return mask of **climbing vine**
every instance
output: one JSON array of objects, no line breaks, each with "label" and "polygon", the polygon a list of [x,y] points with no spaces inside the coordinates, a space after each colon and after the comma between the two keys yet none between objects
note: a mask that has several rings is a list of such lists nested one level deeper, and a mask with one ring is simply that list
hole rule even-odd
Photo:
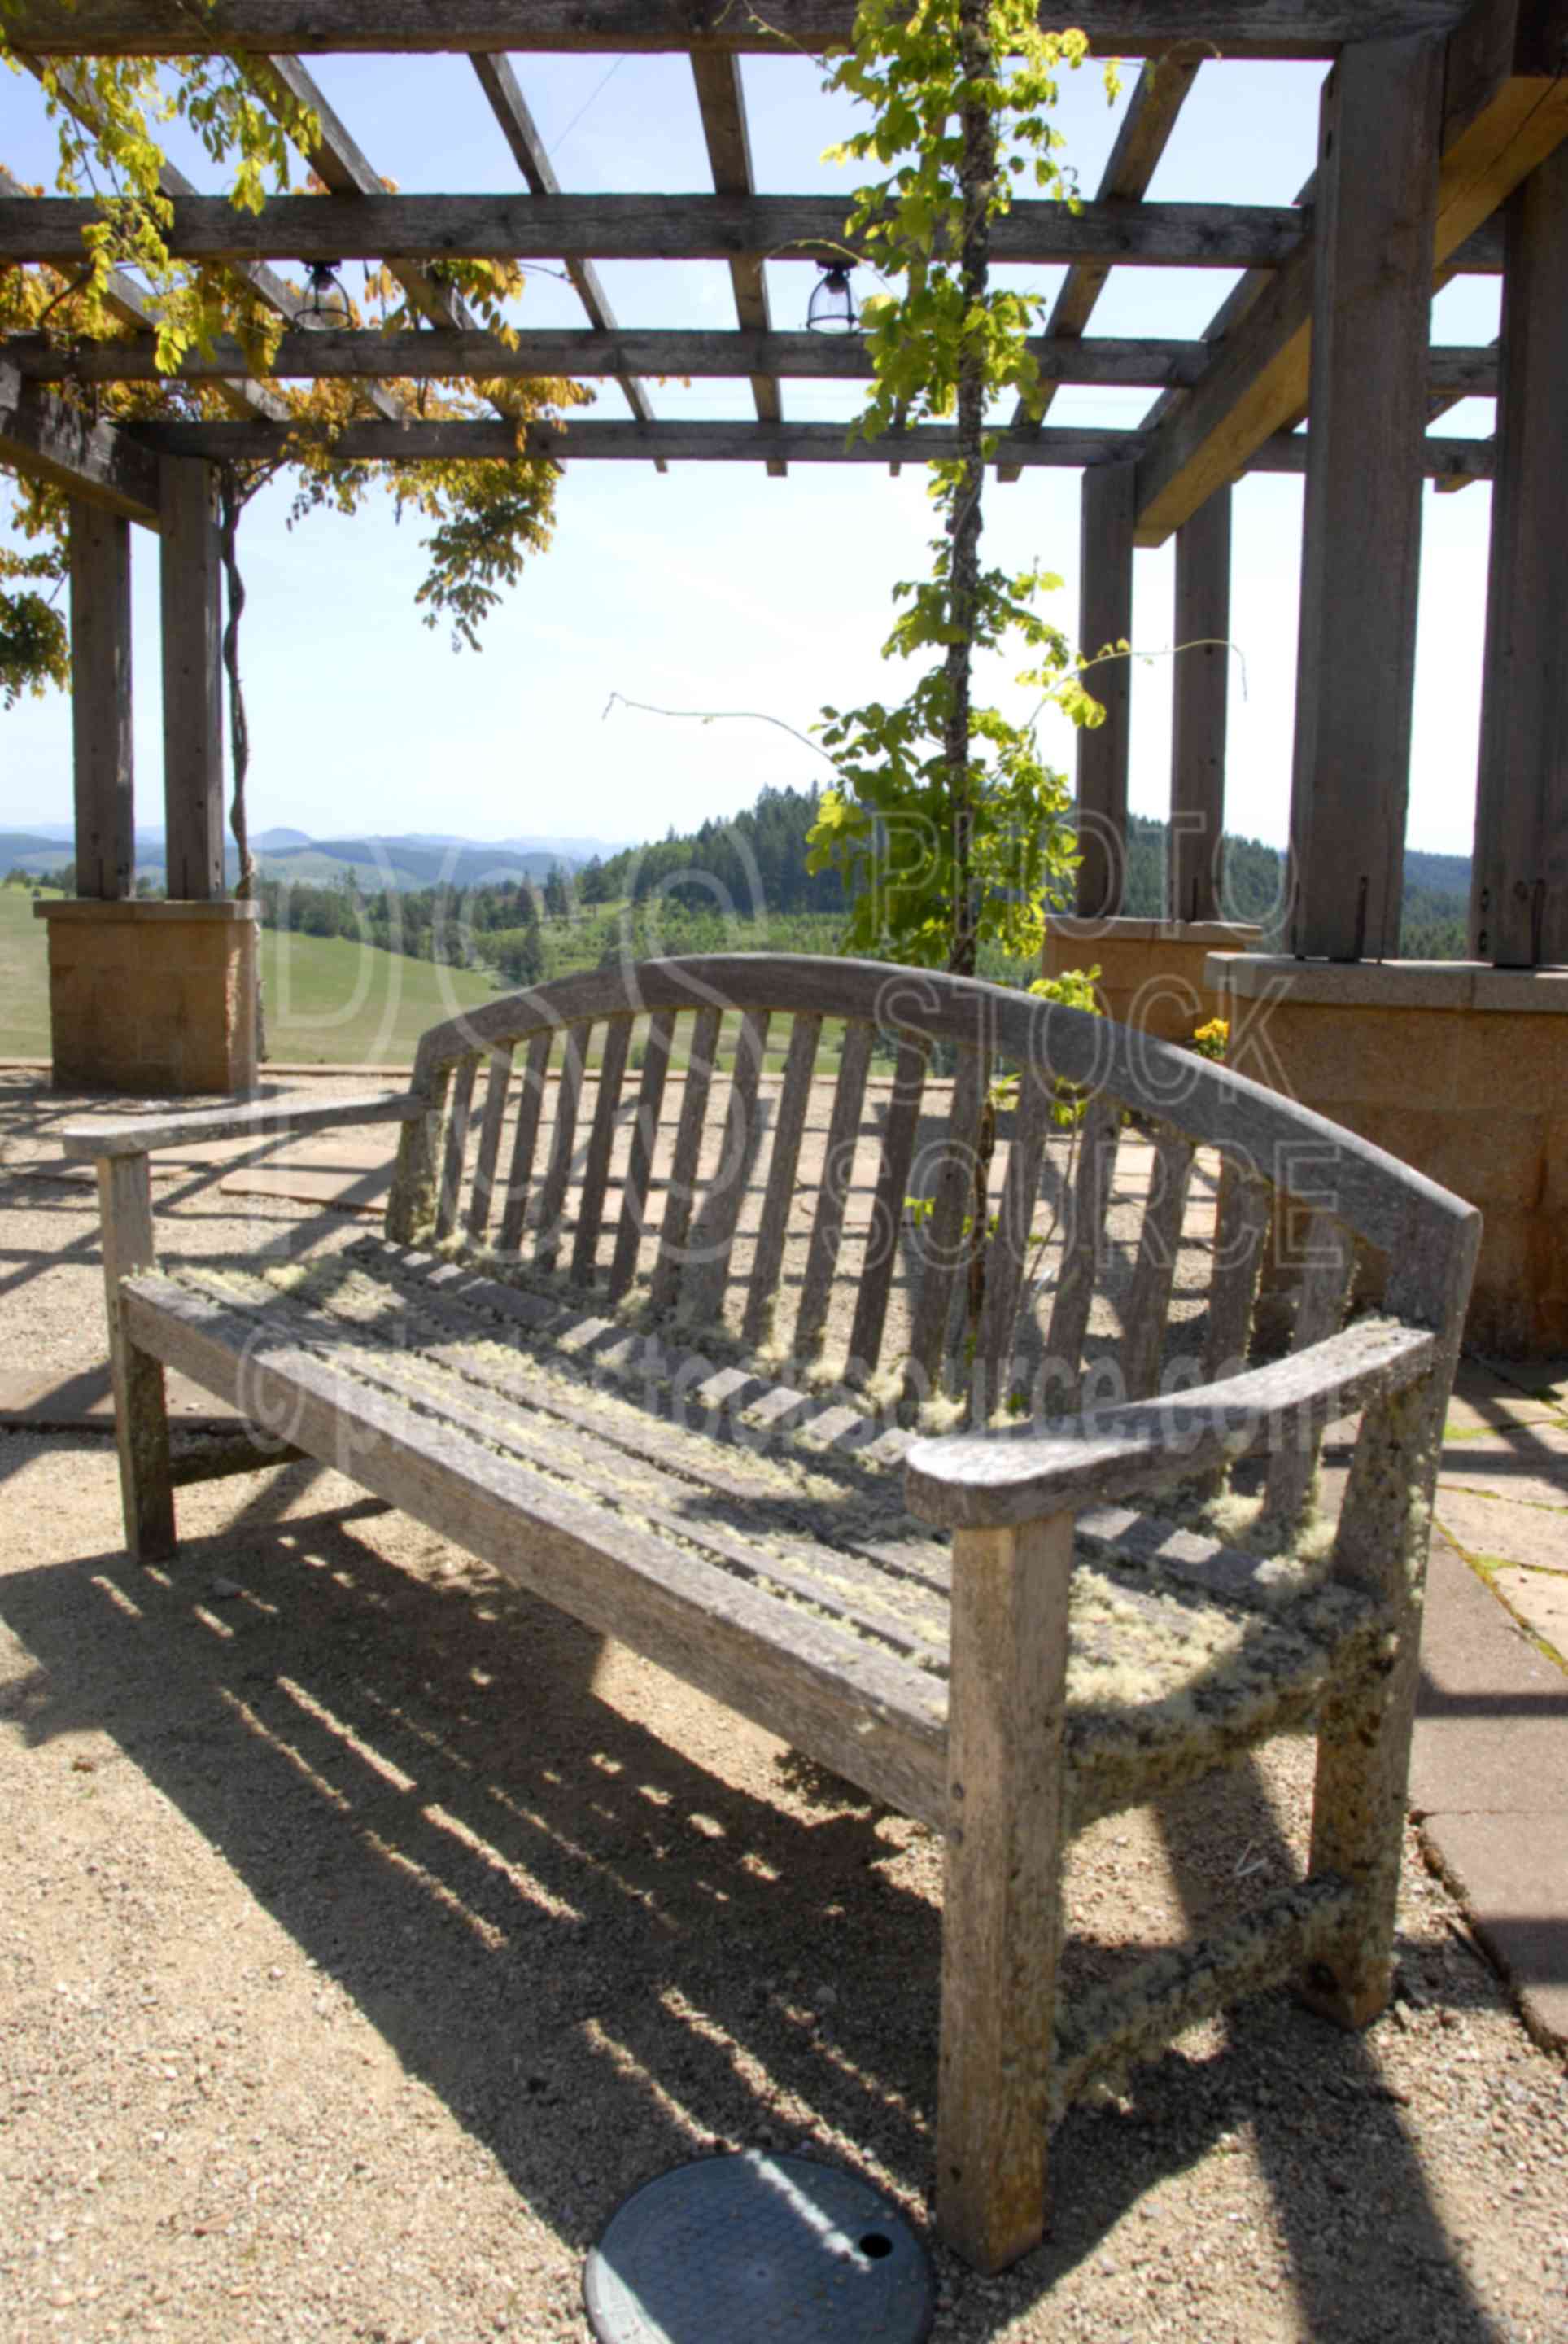
[{"label": "climbing vine", "polygon": [[[320,126],[262,61],[204,56],[176,60],[117,56],[56,61],[18,53],[6,39],[15,0],[0,0],[0,67],[35,76],[57,136],[56,191],[95,201],[79,268],[0,268],[0,336],[43,333],[66,347],[146,330],[115,298],[128,280],[151,317],[159,382],[90,387],[64,383],[51,395],[100,420],[215,416],[226,410],[217,384],[177,380],[173,371],[192,349],[209,355],[220,335],[236,336],[256,379],[266,383],[286,322],[239,274],[174,260],[166,241],[173,213],[163,183],[169,126],[183,122],[228,178],[230,201],[256,211],[271,192],[286,190]],[[562,379],[463,381],[386,385],[409,411],[432,420],[505,414],[518,427],[516,462],[345,463],[332,447],[342,428],[374,412],[367,388],[347,380],[267,384],[294,427],[280,456],[236,469],[237,508],[280,470],[296,478],[293,520],[323,507],[351,514],[379,492],[430,524],[427,570],[416,596],[427,625],[448,624],[454,644],[478,648],[481,627],[528,558],[550,542],[557,470],[548,458],[527,453],[527,426],[592,399],[590,390]],[[0,694],[6,701],[68,681],[68,636],[56,603],[65,574],[68,500],[25,476],[11,481],[14,528],[29,550],[0,549]],[[508,308],[523,290],[523,272],[507,262],[456,259],[430,270],[508,347],[516,343]],[[351,321],[396,330],[413,321],[403,287],[383,270],[367,268]]]},{"label": "climbing vine", "polygon": [[[990,284],[990,229],[1022,182],[1046,199],[1076,200],[1052,116],[1062,70],[1078,70],[1089,53],[1082,32],[1042,33],[1030,0],[860,0],[851,46],[832,63],[827,87],[859,100],[870,118],[832,155],[884,170],[857,191],[847,233],[873,261],[885,285],[861,306],[874,381],[855,430],[869,438],[927,419],[955,425],[955,453],[930,466],[930,496],[940,524],[929,577],[895,587],[900,610],[883,656],[923,663],[903,702],[823,711],[822,738],[839,770],[812,838],[812,868],[839,867],[854,906],[848,943],[860,950],[973,975],[982,940],[1020,955],[1038,951],[1050,894],[1072,865],[1067,782],[1043,760],[1037,724],[1048,705],[1085,725],[1103,716],[1083,682],[1083,663],[1038,605],[1061,581],[1038,566],[1015,574],[980,563],[985,467],[997,444],[987,413],[1004,396],[1038,402],[1040,385],[1028,340],[1041,298]],[[1021,724],[973,699],[974,656],[1011,650],[1027,657],[1018,681],[1039,694],[1034,716]],[[1121,86],[1107,66],[1108,96]]]}]

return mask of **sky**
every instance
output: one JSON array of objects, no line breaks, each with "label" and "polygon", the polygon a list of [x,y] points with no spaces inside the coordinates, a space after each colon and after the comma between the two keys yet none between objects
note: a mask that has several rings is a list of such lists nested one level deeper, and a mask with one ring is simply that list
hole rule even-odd
[{"label": "sky", "polygon": [[[880,662],[894,581],[923,573],[930,521],[922,471],[795,464],[782,481],[753,465],[569,464],[558,489],[555,537],[485,630],[483,652],[457,654],[416,609],[422,529],[377,499],[354,520],[316,515],[291,531],[286,483],[266,491],[246,514],[240,544],[247,590],[242,654],[252,735],[251,828],[290,825],[319,836],[417,832],[640,840],[748,806],[761,787],[826,781],[830,769],[805,740],[822,706],[896,695],[900,677]],[[1472,843],[1491,490],[1483,483],[1449,496],[1425,489],[1417,685],[1408,841],[1423,849],[1467,854]],[[1227,828],[1281,844],[1288,827],[1302,481],[1249,478],[1235,490]],[[711,191],[691,75],[681,56],[518,57],[513,61],[566,190]],[[466,58],[332,56],[311,61],[325,93],[376,167],[406,192],[517,190],[519,177]],[[1205,63],[1149,192],[1153,199],[1290,203],[1313,167],[1321,66]],[[744,59],[755,179],[760,192],[849,191],[853,173],[821,157],[852,118],[808,59]],[[1162,815],[1169,803],[1173,548],[1136,556],[1131,798],[1135,812]],[[1040,469],[987,491],[985,554],[1007,565],[1039,561],[1063,579],[1049,614],[1077,640],[1079,475]],[[69,702],[56,693],[0,714],[0,829],[71,819]],[[1121,268],[1113,273],[1090,328],[1095,334],[1197,336],[1236,279],[1231,272]],[[736,319],[723,265],[605,263],[599,272],[621,325],[730,328]],[[156,542],[134,530],[136,823],[162,828]],[[53,182],[55,136],[33,81],[0,73],[0,161],[25,181]],[[1128,96],[1108,107],[1098,67],[1064,81],[1065,157],[1091,195]],[[1499,329],[1497,282],[1459,278],[1433,301],[1434,341],[1490,341]],[[744,382],[650,386],[655,413],[671,419],[749,416]],[[1064,389],[1051,407],[1051,424],[1136,424],[1152,392]],[[859,404],[853,386],[785,382],[787,418],[848,420]],[[538,326],[584,322],[568,284],[532,273],[519,316]],[[767,268],[774,324],[799,327],[816,271],[776,261]],[[1491,431],[1491,401],[1453,409],[1441,428],[1462,435]],[[217,180],[176,127],[170,155],[204,187]],[[1012,714],[1029,704],[1011,681],[1020,659],[985,680]],[[1070,774],[1071,729],[1047,723],[1047,753]],[[998,272],[1050,296],[1060,270]],[[618,387],[603,384],[591,414],[626,414]]]}]

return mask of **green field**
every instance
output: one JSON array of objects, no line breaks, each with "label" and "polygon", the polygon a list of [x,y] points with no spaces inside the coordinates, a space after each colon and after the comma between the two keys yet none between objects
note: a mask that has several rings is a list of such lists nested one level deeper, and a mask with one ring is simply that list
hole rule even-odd
[{"label": "green field", "polygon": [[[268,1061],[276,1063],[409,1065],[421,1033],[453,1015],[491,1000],[504,988],[486,974],[457,971],[339,938],[318,938],[263,930],[261,963]],[[0,886],[0,1058],[49,1056],[45,924],[33,916],[31,892]],[[575,959],[567,938],[554,938],[556,974],[593,965],[598,953],[582,950],[591,940],[585,934]],[[822,1036],[823,1063],[831,1066],[841,1043],[841,1027],[830,1021]],[[719,1055],[728,1063],[739,1026],[738,1015],[723,1020]],[[786,1034],[771,1036],[765,1066],[774,1073],[783,1066]],[[632,1065],[640,1064],[641,1021],[633,1038]],[[588,1065],[598,1065],[598,1034],[589,1048]]]},{"label": "green field", "polygon": [[32,892],[16,887],[0,886],[0,1056],[47,1057],[50,1050],[47,992],[47,947],[45,924],[34,916]]},{"label": "green field", "polygon": [[[494,997],[496,988],[487,976],[439,968],[432,964],[340,940],[287,936],[263,931],[261,962],[269,1059],[281,1062],[408,1064],[421,1032],[449,1015]],[[49,1050],[45,924],[34,918],[30,892],[0,886],[0,1056],[47,1057]]]}]

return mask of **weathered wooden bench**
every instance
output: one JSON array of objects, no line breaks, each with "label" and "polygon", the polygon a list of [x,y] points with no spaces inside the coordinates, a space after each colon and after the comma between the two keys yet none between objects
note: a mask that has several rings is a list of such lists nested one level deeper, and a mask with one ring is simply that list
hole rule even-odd
[{"label": "weathered wooden bench", "polygon": [[[174,1550],[173,1483],[236,1460],[171,1462],[163,1388],[166,1363],[586,1622],[627,1642],[947,1837],[937,2195],[942,2234],[977,2266],[999,2268],[1041,2236],[1049,2123],[1085,2085],[1241,1994],[1286,1975],[1342,2025],[1364,2024],[1387,2000],[1432,1485],[1480,1223],[1474,1210],[1352,1137],[1187,1053],[1015,991],[862,963],[762,955],[667,961],[569,979],[498,1001],[425,1036],[408,1092],[321,1104],[290,1100],[71,1127],[66,1152],[97,1161],[126,1540],[146,1559]],[[1319,1737],[1309,1874],[1232,1932],[1147,1964],[1125,1990],[1057,2007],[1060,1860],[1070,1834],[1306,1725]],[[384,1235],[298,1265],[155,1265],[148,1155],[171,1145],[386,1120],[403,1126]],[[1148,1509],[1258,1454],[1276,1551],[1244,1551]],[[1316,1566],[1285,1551],[1310,1495],[1323,1429],[1361,1413],[1339,1531]],[[1260,1364],[1248,1351],[1261,1260],[1295,1222],[1300,1259],[1289,1348]],[[1355,1258],[1383,1265],[1382,1308],[1343,1323]],[[1010,1066],[1020,1080],[983,1165],[990,1086]],[[1066,1083],[1083,1103],[1070,1144],[1055,1118]],[[1203,1182],[1217,1184],[1212,1217],[1193,1235]]]}]

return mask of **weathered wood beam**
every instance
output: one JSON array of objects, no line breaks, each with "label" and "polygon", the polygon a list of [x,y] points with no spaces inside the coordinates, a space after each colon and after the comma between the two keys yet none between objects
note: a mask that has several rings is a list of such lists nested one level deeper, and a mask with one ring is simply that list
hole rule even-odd
[{"label": "weathered wood beam", "polygon": [[[161,466],[165,522],[161,553],[161,615],[167,894],[171,900],[216,901],[225,893],[223,682],[220,660],[221,583],[216,480],[210,463],[164,458]],[[246,431],[258,427],[236,425],[218,428]]]},{"label": "weathered wood beam", "polygon": [[[441,329],[383,334],[371,329],[327,328],[284,334],[267,372],[274,379],[436,379],[621,376],[623,369],[706,379],[744,378],[760,373],[789,379],[868,380],[873,371],[869,346],[859,338],[787,331],[758,333],[702,329],[588,329],[566,328],[521,330],[514,349],[504,346],[487,329],[457,334]],[[1050,383],[1097,387],[1177,387],[1199,380],[1211,359],[1208,344],[1177,338],[1037,338],[1030,345]],[[155,339],[148,332],[123,340],[68,345],[46,337],[13,337],[5,348],[25,381],[157,382]],[[1496,345],[1438,345],[1429,354],[1428,385],[1436,415],[1462,398],[1496,393],[1499,363]],[[246,364],[239,341],[218,337],[209,352],[188,351],[176,370],[179,380],[208,380]]]},{"label": "weathered wood beam", "polygon": [[[297,0],[226,0],[209,8],[185,7],[176,0],[15,0],[8,31],[15,44],[55,55],[190,55],[302,52],[662,52],[706,48],[776,56],[799,46],[816,52],[850,39],[855,0],[771,0],[766,9],[693,8],[687,0],[445,0],[437,10],[426,0],[314,0],[307,13]],[[1347,41],[1451,29],[1462,11],[1462,0],[1084,0],[1070,12],[1099,54],[1144,56],[1192,47],[1235,57],[1330,57]],[[1060,22],[1046,8],[1043,23]]]},{"label": "weathered wood beam", "polygon": [[[957,442],[950,426],[922,426],[873,441],[849,440],[844,424],[804,422],[766,426],[749,419],[640,423],[573,419],[569,425],[534,425],[527,431],[526,451],[555,460],[646,461],[656,452],[668,461],[766,461],[769,457],[852,465],[921,462],[953,454]],[[518,451],[515,429],[508,421],[478,419],[387,424],[370,421],[349,424],[330,444],[344,461],[515,460]],[[210,421],[146,421],[126,427],[140,450],[218,460],[266,460],[286,451],[289,434],[277,427]],[[1064,470],[1131,460],[1144,443],[1136,431],[1056,427],[1027,440],[1001,439],[998,460]],[[1422,443],[1422,466],[1429,477],[1489,479],[1493,469],[1492,440],[1429,438]],[[1279,435],[1256,451],[1249,470],[1298,475],[1307,468],[1308,437],[1299,433]]]},{"label": "weathered wood beam", "polygon": [[[546,147],[510,63],[504,55],[476,55],[470,62],[498,126],[531,192],[537,197],[558,195],[559,187]],[[563,267],[579,298],[591,327],[606,333],[617,330],[613,309],[591,260],[563,258]],[[636,419],[647,423],[654,419],[645,387],[629,373],[612,369]],[[658,460],[655,469],[662,472],[667,467]]]},{"label": "weathered wood beam", "polygon": [[[246,363],[242,355],[231,379],[215,370],[218,392],[231,410],[242,416],[258,416],[280,421],[287,412],[283,401],[257,383],[245,379]],[[104,296],[104,305],[120,322],[151,333],[157,326],[156,311],[137,285],[122,271],[111,270]],[[0,167],[0,197],[26,199],[32,192]]]},{"label": "weathered wood beam", "polygon": [[80,410],[23,379],[4,352],[0,350],[0,466],[47,480],[75,497],[155,530],[161,528],[158,468],[146,450],[126,438],[117,427],[90,421]]},{"label": "weathered wood beam", "polygon": [[[235,265],[228,273],[250,290],[264,307],[291,321],[302,306],[302,298],[275,271],[262,263]],[[55,83],[61,104],[91,135],[101,136],[105,119],[89,81],[72,67],[56,64]],[[264,387],[238,379],[226,389],[226,401],[235,411],[283,420],[287,411],[284,403]],[[172,198],[196,195],[196,186],[166,157],[159,166],[158,181],[161,193]],[[388,395],[377,389],[368,394],[372,405],[390,418],[401,411]],[[40,59],[24,55],[23,61],[40,78],[45,68]]]},{"label": "weathered wood beam", "polygon": [[[1149,60],[1141,71],[1097,190],[1098,201],[1137,201],[1145,194],[1201,61],[1171,56]],[[1103,264],[1091,263],[1070,268],[1046,320],[1047,341],[1074,340],[1082,336],[1110,274]],[[1037,429],[1049,412],[1059,377],[1047,377],[1047,394],[1034,412],[1020,399],[1010,422],[1014,432]],[[998,470],[1000,481],[1015,481],[1020,476],[1020,468],[1010,466]]]},{"label": "weathered wood beam", "polygon": [[1209,921],[1222,917],[1221,897],[1230,649],[1231,490],[1221,488],[1177,531],[1171,822],[1167,854],[1167,911],[1173,920]]},{"label": "weathered wood beam", "polygon": [[1324,86],[1321,116],[1313,323],[1292,813],[1292,946],[1299,954],[1344,961],[1399,953],[1420,562],[1422,448],[1428,404],[1424,378],[1442,117],[1442,45],[1421,39],[1347,47]]},{"label": "weathered wood beam", "polygon": [[[1464,260],[1500,250],[1495,237],[1473,242],[1508,194],[1568,135],[1568,64],[1561,0],[1479,0],[1444,53],[1441,163],[1434,241],[1434,277],[1444,282]],[[1306,243],[1267,287],[1238,287],[1226,307],[1237,321],[1217,349],[1212,374],[1164,420],[1139,470],[1139,543],[1158,546],[1217,486],[1241,475],[1251,449],[1276,431],[1290,428],[1306,411],[1311,368],[1312,249]]]},{"label": "weathered wood beam", "polygon": [[[1078,913],[1081,918],[1112,917],[1121,912],[1125,885],[1131,697],[1131,660],[1113,652],[1086,677],[1089,690],[1105,711],[1101,724],[1077,732]],[[1135,472],[1131,462],[1103,464],[1085,470],[1081,493],[1080,642],[1087,657],[1131,639],[1131,627]]]},{"label": "weathered wood beam", "polygon": [[1503,377],[1498,412],[1499,468],[1493,498],[1479,780],[1472,883],[1471,949],[1500,965],[1525,967],[1568,961],[1568,533],[1563,520],[1568,432],[1568,146],[1563,146],[1510,200],[1503,325]]},{"label": "weathered wood beam", "polygon": [[[533,196],[481,194],[272,197],[254,214],[220,197],[176,196],[166,241],[173,258],[231,265],[277,257],[305,261],[374,259],[393,252],[494,258],[773,259],[809,263],[846,247],[844,198],[836,197],[610,194]],[[1302,217],[1293,207],[1201,204],[1083,205],[1075,215],[1060,204],[1020,201],[991,227],[993,256],[997,263],[1133,262],[1145,267],[1245,268],[1282,265],[1300,250]],[[89,199],[41,197],[22,203],[0,198],[0,259],[68,264],[82,258],[82,231],[101,217]]]},{"label": "weathered wood beam", "polygon": [[132,894],[135,884],[130,522],[124,516],[74,500],[69,522],[70,601],[75,893],[85,897],[116,901]]},{"label": "weathered wood beam", "polygon": [[[734,54],[694,50],[690,61],[715,189],[721,195],[750,197],[755,193],[739,59]],[[755,334],[767,334],[771,323],[766,278],[761,260],[749,257],[734,258],[729,263],[732,291],[740,328]],[[778,380],[763,372],[752,376],[753,402],[759,420],[778,423],[783,416]],[[788,468],[780,460],[769,464],[769,477],[783,477]]]}]

